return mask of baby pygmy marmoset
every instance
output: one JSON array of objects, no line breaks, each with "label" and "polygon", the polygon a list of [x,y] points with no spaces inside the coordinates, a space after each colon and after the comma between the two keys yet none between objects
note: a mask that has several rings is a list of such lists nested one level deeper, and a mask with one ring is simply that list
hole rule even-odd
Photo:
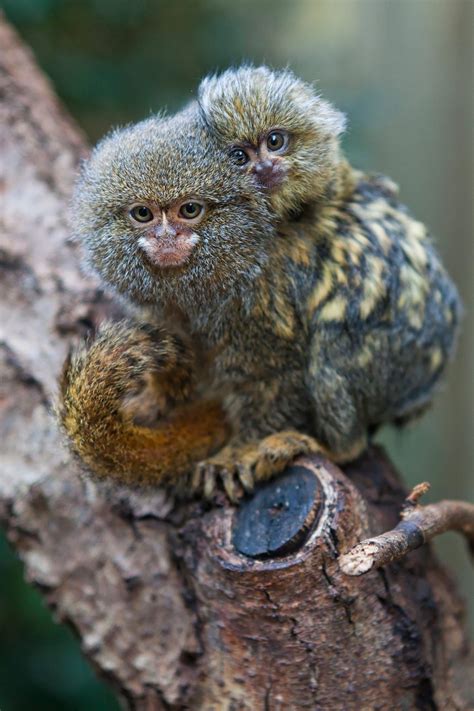
[{"label": "baby pygmy marmoset", "polygon": [[[189,488],[211,496],[219,478],[231,498],[253,487],[255,481],[280,472],[297,454],[321,450],[336,461],[354,459],[366,446],[368,434],[383,423],[406,421],[429,405],[452,350],[459,316],[459,299],[422,224],[413,219],[398,201],[395,187],[388,180],[354,171],[342,156],[338,138],[345,124],[342,116],[291,73],[245,68],[206,80],[200,87],[198,108],[194,104],[172,120],[152,119],[112,135],[99,145],[85,168],[77,189],[74,216],[77,234],[85,242],[92,266],[106,282],[134,303],[155,309],[157,323],[180,322],[188,337],[208,354],[210,390],[220,398],[231,430],[229,443],[212,456],[196,463],[187,482]],[[66,392],[72,382],[66,370]]]}]

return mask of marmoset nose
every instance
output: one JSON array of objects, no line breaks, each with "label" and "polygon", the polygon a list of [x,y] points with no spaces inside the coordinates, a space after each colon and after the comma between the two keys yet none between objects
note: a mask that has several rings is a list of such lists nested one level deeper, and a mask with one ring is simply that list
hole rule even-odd
[{"label": "marmoset nose", "polygon": [[272,175],[274,167],[274,162],[268,159],[264,161],[260,161],[255,164],[254,170],[260,180],[265,181]]},{"label": "marmoset nose", "polygon": [[269,190],[273,189],[280,185],[284,177],[284,171],[278,161],[268,159],[266,160],[257,162],[254,168],[254,172],[262,187]]},{"label": "marmoset nose", "polygon": [[175,227],[171,223],[167,221],[163,221],[155,226],[154,230],[156,238],[171,237],[176,237],[177,231]]}]

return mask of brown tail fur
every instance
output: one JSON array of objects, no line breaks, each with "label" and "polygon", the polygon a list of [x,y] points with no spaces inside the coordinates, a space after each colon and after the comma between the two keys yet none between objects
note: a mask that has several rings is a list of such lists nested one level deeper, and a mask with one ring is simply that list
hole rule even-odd
[{"label": "brown tail fur", "polygon": [[102,325],[93,343],[80,345],[69,357],[65,363],[60,383],[60,398],[56,409],[61,424],[68,437],[72,450],[95,475],[123,483],[137,485],[177,483],[177,479],[190,471],[194,462],[208,456],[224,444],[229,434],[222,410],[217,402],[192,399],[194,388],[194,364],[191,350],[180,338],[160,329],[123,322]]}]

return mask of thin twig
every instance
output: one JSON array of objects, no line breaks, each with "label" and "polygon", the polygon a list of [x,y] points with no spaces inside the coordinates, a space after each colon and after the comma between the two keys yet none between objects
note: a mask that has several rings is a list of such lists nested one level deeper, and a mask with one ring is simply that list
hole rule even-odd
[{"label": "thin twig", "polygon": [[423,482],[414,486],[411,492],[406,498],[404,506],[405,508],[412,507],[417,505],[420,498],[426,493],[427,493],[431,486],[429,482]]},{"label": "thin twig", "polygon": [[418,505],[418,500],[429,488],[429,484],[425,482],[416,486],[407,498],[401,512],[401,522],[393,529],[373,538],[365,539],[339,558],[340,569],[347,575],[357,576],[402,558],[409,552],[419,547],[437,535],[451,530],[460,532],[466,537],[471,553],[474,557],[474,505],[466,502],[446,500],[425,506]]}]

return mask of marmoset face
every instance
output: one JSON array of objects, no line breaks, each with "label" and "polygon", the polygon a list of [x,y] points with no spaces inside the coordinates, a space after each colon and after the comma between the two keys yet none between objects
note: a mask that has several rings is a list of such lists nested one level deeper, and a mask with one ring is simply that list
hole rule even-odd
[{"label": "marmoset face", "polygon": [[228,70],[221,75],[204,79],[200,86],[198,99],[205,122],[227,152],[229,160],[241,171],[254,174],[261,187],[268,191],[273,209],[282,217],[290,210],[297,210],[304,204],[320,197],[333,177],[339,158],[337,138],[346,126],[344,116],[316,94],[312,87],[286,71],[274,72],[265,67],[244,67],[236,70]]},{"label": "marmoset face", "polygon": [[127,207],[131,225],[137,230],[137,242],[152,265],[162,268],[183,266],[187,263],[200,239],[199,233],[195,230],[203,220],[206,209],[205,200],[191,196],[173,201],[169,204],[162,205],[153,201],[142,202]]},{"label": "marmoset face", "polygon": [[210,299],[214,293],[231,293],[253,279],[259,273],[272,237],[271,218],[263,195],[259,195],[253,177],[236,171],[209,136],[194,109],[189,109],[170,119],[154,118],[115,132],[99,143],[83,170],[76,189],[71,218],[74,233],[85,245],[91,267],[118,292],[141,304],[158,302],[169,297]]}]

